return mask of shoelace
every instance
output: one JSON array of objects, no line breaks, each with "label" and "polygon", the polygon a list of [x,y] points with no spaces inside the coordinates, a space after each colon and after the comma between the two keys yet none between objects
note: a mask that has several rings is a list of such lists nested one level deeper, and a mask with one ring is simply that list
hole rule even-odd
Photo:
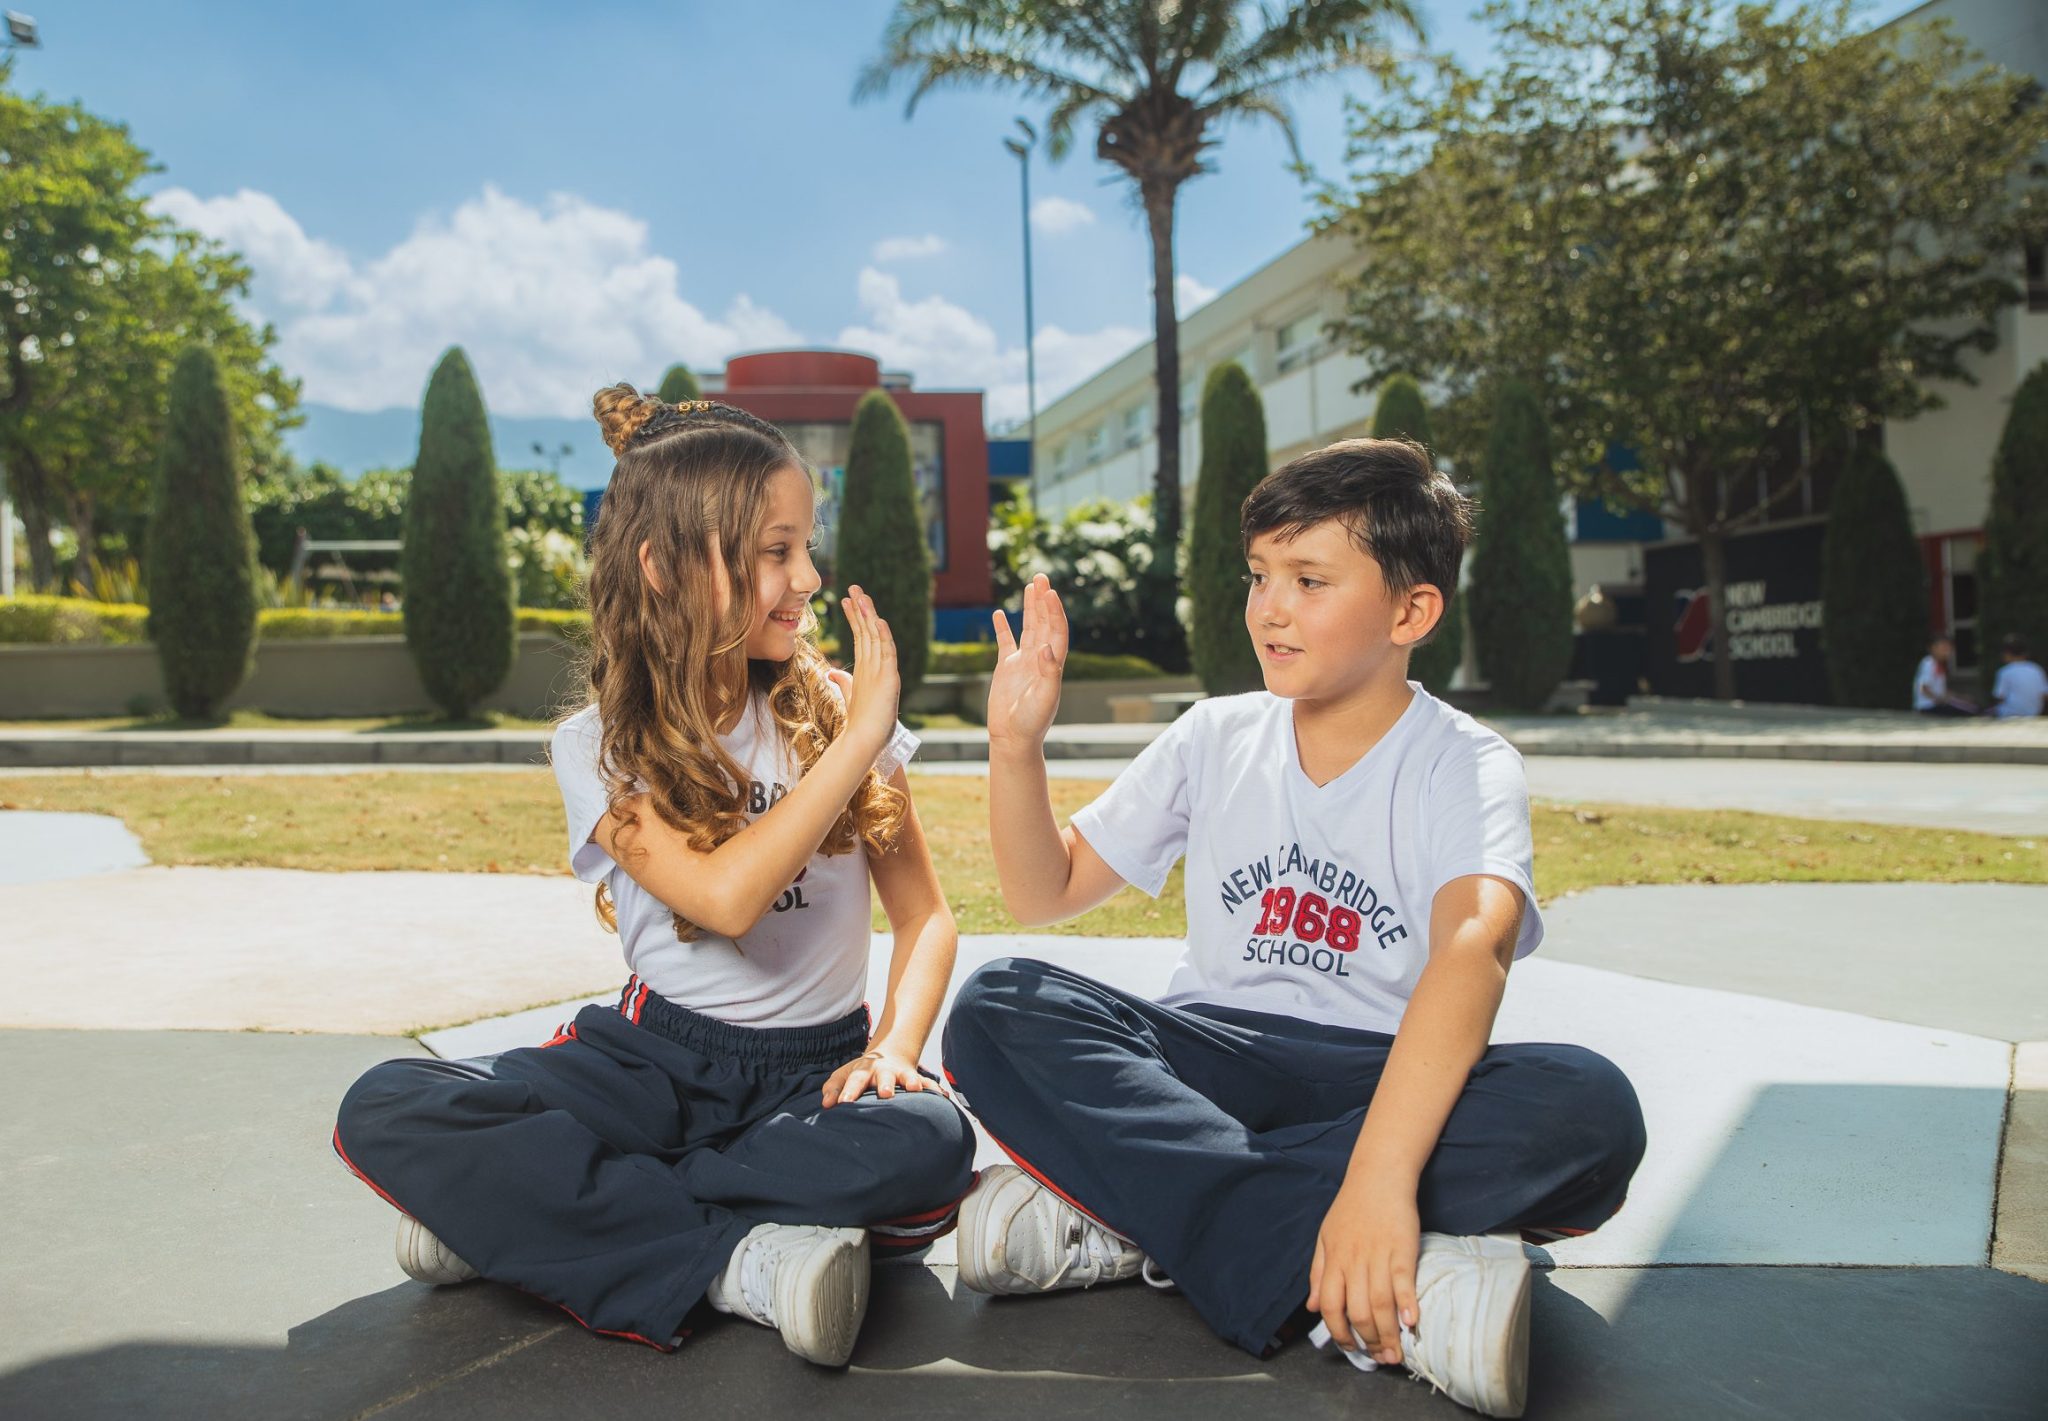
[{"label": "shoelace", "polygon": [[1141,1277],[1146,1284],[1161,1291],[1177,1291],[1177,1284],[1160,1269],[1150,1256],[1146,1256],[1141,1266]]},{"label": "shoelace", "polygon": [[1060,1274],[1062,1279],[1073,1272],[1093,1265],[1099,1277],[1114,1267],[1118,1256],[1128,1244],[1103,1227],[1076,1213],[1068,1228],[1068,1255]]},{"label": "shoelace", "polygon": [[747,1309],[763,1324],[772,1327],[776,1326],[773,1303],[773,1285],[775,1266],[780,1251],[763,1240],[746,1247],[740,1261],[739,1278],[741,1295]]},{"label": "shoelace", "polygon": [[[1378,1370],[1380,1365],[1362,1348],[1348,1351],[1339,1349],[1342,1356],[1361,1372],[1372,1372]],[[1334,1340],[1326,1322],[1319,1322],[1308,1335],[1308,1340],[1319,1350],[1334,1346]],[[1400,1342],[1404,1359],[1414,1356],[1415,1334],[1403,1322],[1399,1327]],[[1411,1366],[1410,1371],[1420,1379],[1420,1374]]]}]

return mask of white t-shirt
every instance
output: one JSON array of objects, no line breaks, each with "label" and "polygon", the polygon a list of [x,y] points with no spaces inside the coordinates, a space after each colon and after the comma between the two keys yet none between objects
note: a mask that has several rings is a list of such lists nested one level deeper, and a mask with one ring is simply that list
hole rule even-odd
[{"label": "white t-shirt", "polygon": [[1343,774],[1318,788],[1299,766],[1291,702],[1262,692],[1199,701],[1146,749],[1104,794],[1073,817],[1072,825],[1123,879],[1155,897],[1183,854],[1189,942],[1161,1001],[1221,1004],[1328,1024],[1393,1033],[1427,960],[1431,904],[1439,888],[1464,875],[1494,875],[1517,885],[1525,901],[1515,952],[1518,958],[1536,949],[1543,931],[1531,881],[1532,843],[1527,788],[1520,755],[1500,736],[1411,683],[1412,701],[1385,736]]},{"label": "white t-shirt", "polygon": [[1931,653],[1922,658],[1915,672],[1913,706],[1914,710],[1926,710],[1935,708],[1947,694],[1947,679],[1945,670]]},{"label": "white t-shirt", "polygon": [[[865,996],[870,937],[870,880],[866,850],[857,844],[852,853],[814,856],[766,914],[737,941],[707,931],[692,942],[677,941],[670,908],[645,890],[590,836],[607,810],[607,794],[599,771],[600,725],[595,704],[567,718],[554,732],[550,756],[565,808],[571,869],[584,882],[606,881],[615,907],[623,952],[630,969],[656,993],[692,1011],[740,1025],[789,1027],[828,1024],[858,1008]],[[748,822],[769,811],[799,779],[793,757],[781,743],[764,698],[756,692],[736,729],[720,741],[750,779]],[[901,724],[874,767],[886,778],[910,760],[921,742]]]},{"label": "white t-shirt", "polygon": [[2048,675],[2040,665],[2029,659],[2002,664],[1994,679],[1994,695],[1999,699],[1994,711],[1998,718],[2037,716],[2041,714],[2044,700],[2048,700]]}]

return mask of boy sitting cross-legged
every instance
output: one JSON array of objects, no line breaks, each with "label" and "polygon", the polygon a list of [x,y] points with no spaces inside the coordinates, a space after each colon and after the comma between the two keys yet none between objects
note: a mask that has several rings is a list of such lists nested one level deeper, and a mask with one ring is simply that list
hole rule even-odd
[{"label": "boy sitting cross-legged", "polygon": [[1527,793],[1519,755],[1497,735],[1405,679],[1410,650],[1436,627],[1470,533],[1468,504],[1417,444],[1361,438],[1303,456],[1263,480],[1242,507],[1249,631],[1267,690],[1199,701],[1063,830],[1050,809],[1042,742],[1057,704],[1067,631],[1058,595],[1040,578],[1026,592],[1021,642],[997,614],[1000,657],[989,700],[992,841],[1006,906],[1026,925],[1071,919],[1130,883],[1155,896],[1184,855],[1188,944],[1163,997],[1152,1001],[1035,960],[997,960],[962,985],[944,1033],[947,1077],[1016,1164],[989,1169],[961,1209],[960,1279],[983,1293],[1029,1293],[1163,1272],[1222,1337],[1263,1356],[1316,1319],[1362,1368],[1397,1363],[1489,1415],[1520,1415],[1526,1391],[1529,1273],[1518,1235],[1548,1239],[1591,1231],[1618,1210],[1645,1143],[1634,1089],[1611,1062],[1575,1045],[1487,1045],[1511,962],[1539,945]]}]

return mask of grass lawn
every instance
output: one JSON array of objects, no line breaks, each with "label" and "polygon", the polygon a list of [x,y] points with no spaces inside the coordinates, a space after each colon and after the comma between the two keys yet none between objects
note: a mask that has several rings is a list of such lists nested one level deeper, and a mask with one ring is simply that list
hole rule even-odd
[{"label": "grass lawn", "polygon": [[[566,873],[561,807],[551,776],[537,767],[531,775],[506,773],[184,776],[79,774],[0,779],[0,809],[60,810],[115,815],[130,825],[155,863],[311,869]],[[1963,832],[1794,819],[1739,812],[1539,804],[1534,810],[1536,887],[1544,901],[1593,886],[1681,883],[1936,881],[2048,883],[2048,850],[2039,841]],[[987,839],[987,782],[982,778],[912,775],[912,786],[942,881],[965,932],[1015,931],[1001,905]],[[1157,902],[1128,889],[1093,913],[1051,931],[1133,936],[1182,934],[1185,922],[1179,868]],[[1101,781],[1052,780],[1054,808],[1062,821],[1100,792]]]}]

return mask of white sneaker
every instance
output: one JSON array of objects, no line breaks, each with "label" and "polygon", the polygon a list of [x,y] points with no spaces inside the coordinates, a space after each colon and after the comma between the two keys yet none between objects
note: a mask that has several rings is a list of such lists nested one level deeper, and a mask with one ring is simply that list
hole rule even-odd
[{"label": "white sneaker", "polygon": [[1470,1236],[1423,1233],[1416,1278],[1419,1324],[1412,1334],[1403,1328],[1404,1365],[1415,1375],[1462,1404],[1490,1417],[1520,1417],[1526,1404],[1532,1275],[1518,1235],[1510,1233]]},{"label": "white sneaker", "polygon": [[1138,1275],[1146,1256],[1131,1242],[1094,1221],[1015,1166],[1000,1163],[986,1169],[960,1206],[957,1251],[959,1279],[967,1288],[986,1294],[1028,1294],[1126,1279]]},{"label": "white sneaker", "polygon": [[461,1283],[479,1277],[477,1270],[453,1253],[442,1241],[415,1218],[402,1213],[396,1237],[396,1257],[401,1268],[409,1277],[431,1286],[443,1286]]},{"label": "white sneaker", "polygon": [[769,1223],[757,1226],[741,1241],[722,1275],[712,1283],[706,1298],[715,1309],[779,1330],[788,1349],[806,1360],[826,1366],[842,1366],[848,1361],[866,1310],[870,1278],[869,1237],[866,1229]]}]

